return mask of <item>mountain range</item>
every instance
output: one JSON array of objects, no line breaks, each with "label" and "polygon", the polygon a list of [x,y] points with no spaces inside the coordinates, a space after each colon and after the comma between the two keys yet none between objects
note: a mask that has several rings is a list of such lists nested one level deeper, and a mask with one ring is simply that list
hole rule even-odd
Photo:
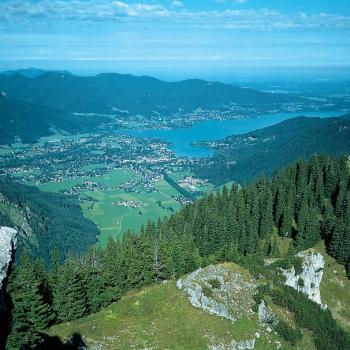
[{"label": "mountain range", "polygon": [[31,74],[15,71],[10,74],[0,74],[0,91],[9,98],[21,100],[31,103],[37,103],[64,109],[69,112],[88,113],[103,113],[115,115],[117,112],[124,111],[129,114],[148,116],[160,114],[169,115],[180,112],[192,112],[199,108],[203,109],[224,111],[238,105],[248,108],[258,108],[264,110],[268,110],[279,104],[290,102],[297,99],[285,95],[266,93],[244,88],[236,87],[232,85],[195,79],[173,82],[168,82],[145,76],[137,76],[109,73],[100,74],[95,76],[76,76],[68,72],[49,71],[38,74]]}]

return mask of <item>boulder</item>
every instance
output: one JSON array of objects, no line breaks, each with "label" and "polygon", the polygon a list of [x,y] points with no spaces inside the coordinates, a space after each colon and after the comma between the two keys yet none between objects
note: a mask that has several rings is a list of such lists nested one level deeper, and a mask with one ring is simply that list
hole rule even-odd
[{"label": "boulder", "polygon": [[199,269],[177,281],[177,287],[184,290],[188,295],[190,303],[194,306],[202,309],[209,313],[234,321],[248,314],[251,314],[254,303],[253,297],[256,291],[256,284],[248,274],[239,270],[235,264],[222,264],[220,265],[213,265]]}]

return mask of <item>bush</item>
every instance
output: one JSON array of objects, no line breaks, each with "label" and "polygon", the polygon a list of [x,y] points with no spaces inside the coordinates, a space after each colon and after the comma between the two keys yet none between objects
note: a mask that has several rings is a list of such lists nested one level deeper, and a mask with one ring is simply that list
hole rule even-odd
[{"label": "bush", "polygon": [[304,279],[300,277],[298,279],[297,285],[298,283],[298,287],[302,288],[303,286],[304,288],[305,282],[304,284]]},{"label": "bush", "polygon": [[210,287],[204,286],[202,287],[202,291],[205,297],[206,296],[207,298],[211,298],[213,297],[213,293],[212,289],[208,288]]},{"label": "bush", "polygon": [[301,274],[303,270],[302,263],[302,259],[301,257],[293,256],[289,256],[289,257],[282,259],[278,261],[271,265],[272,266],[279,268],[281,268],[285,270],[290,269],[294,266],[295,272],[298,276],[299,275]]},{"label": "bush", "polygon": [[298,292],[292,288],[287,286],[284,286],[279,289],[273,289],[269,290],[273,301],[277,306],[285,307],[295,314],[295,320],[299,327],[306,328],[313,332],[316,348],[320,350],[327,350],[350,349],[350,336],[337,324],[329,310],[324,310],[316,303],[308,299],[306,295]]},{"label": "bush", "polygon": [[285,321],[281,320],[279,320],[277,324],[274,328],[274,329],[278,334],[292,345],[294,345],[302,338],[302,334],[299,328],[294,328],[288,325]]},{"label": "bush", "polygon": [[213,279],[208,280],[208,283],[211,285],[212,289],[219,289],[221,288],[221,284],[219,280],[215,278]]}]

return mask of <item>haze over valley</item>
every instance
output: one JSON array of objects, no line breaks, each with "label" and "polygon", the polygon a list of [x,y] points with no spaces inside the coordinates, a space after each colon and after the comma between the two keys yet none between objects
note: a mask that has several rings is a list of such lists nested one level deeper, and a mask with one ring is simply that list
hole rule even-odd
[{"label": "haze over valley", "polygon": [[0,5],[0,281],[0,349],[11,350],[106,350],[123,349],[256,350],[293,349],[337,350],[350,348],[350,83],[349,52],[350,7],[345,0],[276,1],[244,0],[166,1],[4,0]]}]

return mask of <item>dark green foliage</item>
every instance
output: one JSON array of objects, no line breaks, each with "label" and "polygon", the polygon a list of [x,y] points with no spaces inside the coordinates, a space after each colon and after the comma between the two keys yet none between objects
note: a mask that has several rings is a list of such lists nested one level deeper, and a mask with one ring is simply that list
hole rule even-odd
[{"label": "dark green foliage", "polygon": [[79,255],[86,252],[89,246],[95,242],[98,231],[96,225],[84,217],[78,202],[75,198],[70,197],[59,194],[39,191],[36,187],[22,185],[4,179],[0,179],[0,192],[7,202],[16,207],[20,213],[13,218],[11,223],[10,217],[0,223],[9,224],[13,227],[21,226],[26,220],[36,238],[28,241],[19,240],[19,247],[16,255],[20,255],[23,246],[28,246],[32,257],[41,257],[47,267],[51,260],[50,252],[55,246],[59,254],[59,261],[63,261],[68,251],[72,252]]},{"label": "dark green foliage", "polygon": [[[253,309],[256,313],[258,311],[258,307],[261,302],[268,293],[269,286],[265,285],[267,284],[262,284],[257,286],[257,290],[256,294],[254,294],[253,298],[255,302],[255,306],[254,304]],[[266,304],[266,301],[265,302]]]},{"label": "dark green foliage", "polygon": [[278,334],[292,345],[296,345],[297,342],[302,338],[302,334],[299,328],[294,328],[288,325],[285,321],[281,320],[280,319],[274,328],[274,329],[277,333]]},{"label": "dark green foliage", "polygon": [[288,256],[288,257],[281,259],[277,261],[270,266],[273,268],[281,268],[287,270],[292,268],[293,266],[295,270],[295,272],[298,276],[303,270],[302,265],[302,258],[295,256]]},{"label": "dark green foliage", "polygon": [[12,331],[8,339],[7,346],[7,350],[20,350],[26,347],[31,348],[40,344],[41,340],[40,332],[49,326],[53,319],[53,315],[45,289],[45,283],[44,273],[35,267],[28,254],[25,251],[21,258],[21,262],[20,266],[16,267],[11,277],[9,288],[11,295],[13,304],[12,317]]},{"label": "dark green foliage", "polygon": [[[58,271],[58,276],[56,285],[53,288],[53,305],[59,321],[66,322],[79,318],[85,315],[88,309],[88,301],[85,288],[81,272],[78,269],[69,259]],[[94,279],[94,276],[90,277]]]},{"label": "dark green foliage", "polygon": [[208,298],[212,298],[213,294],[213,293],[212,289],[206,286],[203,286],[202,289],[203,295]]},{"label": "dark green foliage", "polygon": [[220,281],[218,279],[214,278],[215,279],[211,279],[207,282],[211,285],[212,289],[220,289],[221,285]]},{"label": "dark green foliage", "polygon": [[[272,176],[277,168],[283,167],[303,158],[310,159],[314,153],[339,155],[350,152],[350,120],[338,118],[313,118],[299,117],[290,119],[276,125],[258,130],[245,134],[232,136],[222,140],[216,148],[214,156],[195,167],[195,172],[197,176],[208,179],[213,183],[219,185],[234,180],[244,184],[259,176],[264,175]],[[333,183],[333,174],[327,174],[327,189],[323,195],[327,195],[327,190],[332,189]],[[315,177],[315,188],[319,185],[316,183],[324,180],[319,177]],[[321,192],[318,200],[323,200]],[[304,169],[300,169],[304,175]]]},{"label": "dark green foliage", "polygon": [[[169,219],[160,220],[155,224],[149,222],[139,235],[130,232],[126,233],[121,241],[110,240],[105,251],[99,251],[92,247],[84,257],[70,258],[60,267],[57,252],[53,252],[52,269],[47,278],[48,284],[47,300],[54,310],[58,322],[76,319],[90,312],[94,312],[118,299],[130,290],[177,277],[203,266],[229,260],[237,263],[246,268],[256,277],[264,275],[284,292],[267,287],[259,287],[255,301],[259,302],[266,294],[271,295],[277,305],[285,306],[295,313],[298,326],[309,328],[316,336],[318,349],[332,349],[322,335],[321,330],[330,340],[334,335],[335,343],[345,349],[348,344],[346,338],[328,312],[301,299],[283,287],[284,276],[275,273],[277,267],[288,268],[294,266],[298,275],[302,270],[301,259],[293,256],[296,250],[309,248],[323,237],[332,255],[348,269],[350,253],[348,242],[344,242],[348,237],[350,199],[349,192],[350,175],[347,158],[317,157],[309,163],[300,162],[286,170],[277,173],[271,181],[262,179],[240,189],[234,185],[230,191],[225,188],[220,192],[208,196],[188,205]],[[269,267],[264,266],[264,257],[280,257],[278,243],[286,240],[290,242],[287,256]],[[298,337],[298,332],[282,325],[279,331],[292,344]],[[219,288],[219,281],[214,280],[209,281],[212,288],[204,288],[203,293],[208,296],[212,295],[212,289]],[[11,294],[14,300],[21,297],[11,283]],[[320,331],[316,330],[313,317],[321,319]],[[333,173],[331,180],[327,180],[326,171]],[[36,273],[46,275],[38,266]],[[325,330],[328,321],[331,328]],[[18,323],[22,323],[19,312]]]},{"label": "dark green foliage", "polygon": [[52,128],[56,126],[56,129],[64,130],[68,132],[80,132],[92,129],[102,123],[110,120],[105,117],[83,116],[74,115],[55,107],[57,106],[50,107],[33,104],[21,101],[9,100],[0,93],[0,144],[13,144],[18,136],[23,143],[31,143],[36,142],[38,138],[54,134]]},{"label": "dark green foliage", "polygon": [[295,319],[299,327],[306,328],[313,332],[316,348],[320,350],[327,350],[350,349],[350,337],[336,322],[333,318],[329,310],[323,310],[319,305],[308,299],[306,295],[300,293],[288,286],[284,286],[279,289],[272,289],[268,290],[273,302],[279,306],[288,308],[288,310],[294,313]]},{"label": "dark green foliage", "polygon": [[305,283],[304,285],[304,281],[300,276],[297,283],[299,288],[300,286],[301,288],[304,287]]}]

